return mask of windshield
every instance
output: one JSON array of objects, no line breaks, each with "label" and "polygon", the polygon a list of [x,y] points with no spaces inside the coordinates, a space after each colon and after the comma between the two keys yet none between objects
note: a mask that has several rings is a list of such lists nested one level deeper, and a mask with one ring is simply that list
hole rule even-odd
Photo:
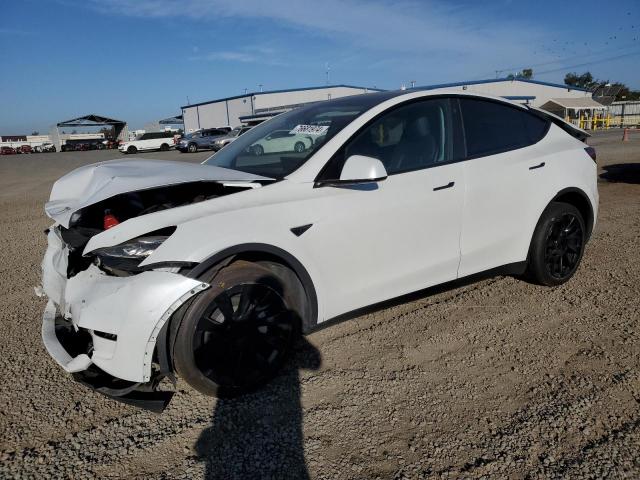
[{"label": "windshield", "polygon": [[297,169],[308,159],[326,142],[362,113],[382,101],[387,99],[388,95],[378,94],[357,95],[330,101],[320,102],[281,114],[253,128],[205,161],[204,164],[212,165],[278,179],[285,177]]}]

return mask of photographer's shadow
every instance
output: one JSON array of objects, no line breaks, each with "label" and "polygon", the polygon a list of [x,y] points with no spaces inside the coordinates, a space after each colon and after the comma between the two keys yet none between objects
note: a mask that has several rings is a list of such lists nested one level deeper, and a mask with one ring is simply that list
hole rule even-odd
[{"label": "photographer's shadow", "polygon": [[302,409],[300,401],[300,369],[317,370],[321,363],[321,355],[315,347],[302,338],[297,344],[296,349],[278,377],[269,384],[256,392],[231,399],[218,399],[214,408],[211,426],[202,432],[196,444],[197,456],[206,464],[205,479],[257,479],[264,478],[287,479],[304,479],[309,477],[304,456],[304,438],[302,430]]}]

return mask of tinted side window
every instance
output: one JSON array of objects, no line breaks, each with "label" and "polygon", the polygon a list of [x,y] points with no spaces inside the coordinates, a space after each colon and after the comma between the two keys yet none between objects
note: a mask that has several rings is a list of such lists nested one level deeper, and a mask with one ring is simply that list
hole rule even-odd
[{"label": "tinted side window", "polygon": [[448,99],[435,99],[412,103],[402,106],[382,115],[361,131],[346,145],[344,159],[352,155],[363,155],[381,159],[388,174],[400,173],[425,168],[451,160],[451,151],[449,103]]},{"label": "tinted side window", "polygon": [[547,131],[548,123],[524,110],[495,102],[476,99],[461,98],[460,102],[467,149],[467,156],[472,157],[484,156],[521,148],[534,144],[542,138]]}]

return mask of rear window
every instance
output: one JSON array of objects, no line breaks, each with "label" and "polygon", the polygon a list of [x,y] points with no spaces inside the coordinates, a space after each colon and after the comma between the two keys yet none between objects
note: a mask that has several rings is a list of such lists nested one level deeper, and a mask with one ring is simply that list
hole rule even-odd
[{"label": "rear window", "polygon": [[477,157],[500,153],[525,147],[538,142],[546,134],[548,127],[548,122],[528,112],[517,107],[485,100],[466,98],[461,98],[460,102],[465,134],[467,157]]},{"label": "rear window", "polygon": [[139,140],[143,140],[156,139],[173,137],[173,133],[171,132],[148,132],[139,137]]}]

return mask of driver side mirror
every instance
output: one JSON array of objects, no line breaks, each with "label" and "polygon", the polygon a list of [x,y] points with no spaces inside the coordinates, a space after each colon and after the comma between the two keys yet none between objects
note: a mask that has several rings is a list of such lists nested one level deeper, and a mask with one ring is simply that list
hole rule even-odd
[{"label": "driver side mirror", "polygon": [[382,181],[387,178],[388,174],[382,162],[376,158],[360,155],[351,155],[345,162],[340,176],[339,183],[365,183]]},{"label": "driver side mirror", "polygon": [[383,163],[378,159],[371,157],[360,155],[353,155],[348,157],[343,166],[341,174],[339,179],[334,179],[320,180],[316,182],[315,187],[330,186],[341,186],[357,184],[370,184],[381,181],[386,179],[388,175]]}]

